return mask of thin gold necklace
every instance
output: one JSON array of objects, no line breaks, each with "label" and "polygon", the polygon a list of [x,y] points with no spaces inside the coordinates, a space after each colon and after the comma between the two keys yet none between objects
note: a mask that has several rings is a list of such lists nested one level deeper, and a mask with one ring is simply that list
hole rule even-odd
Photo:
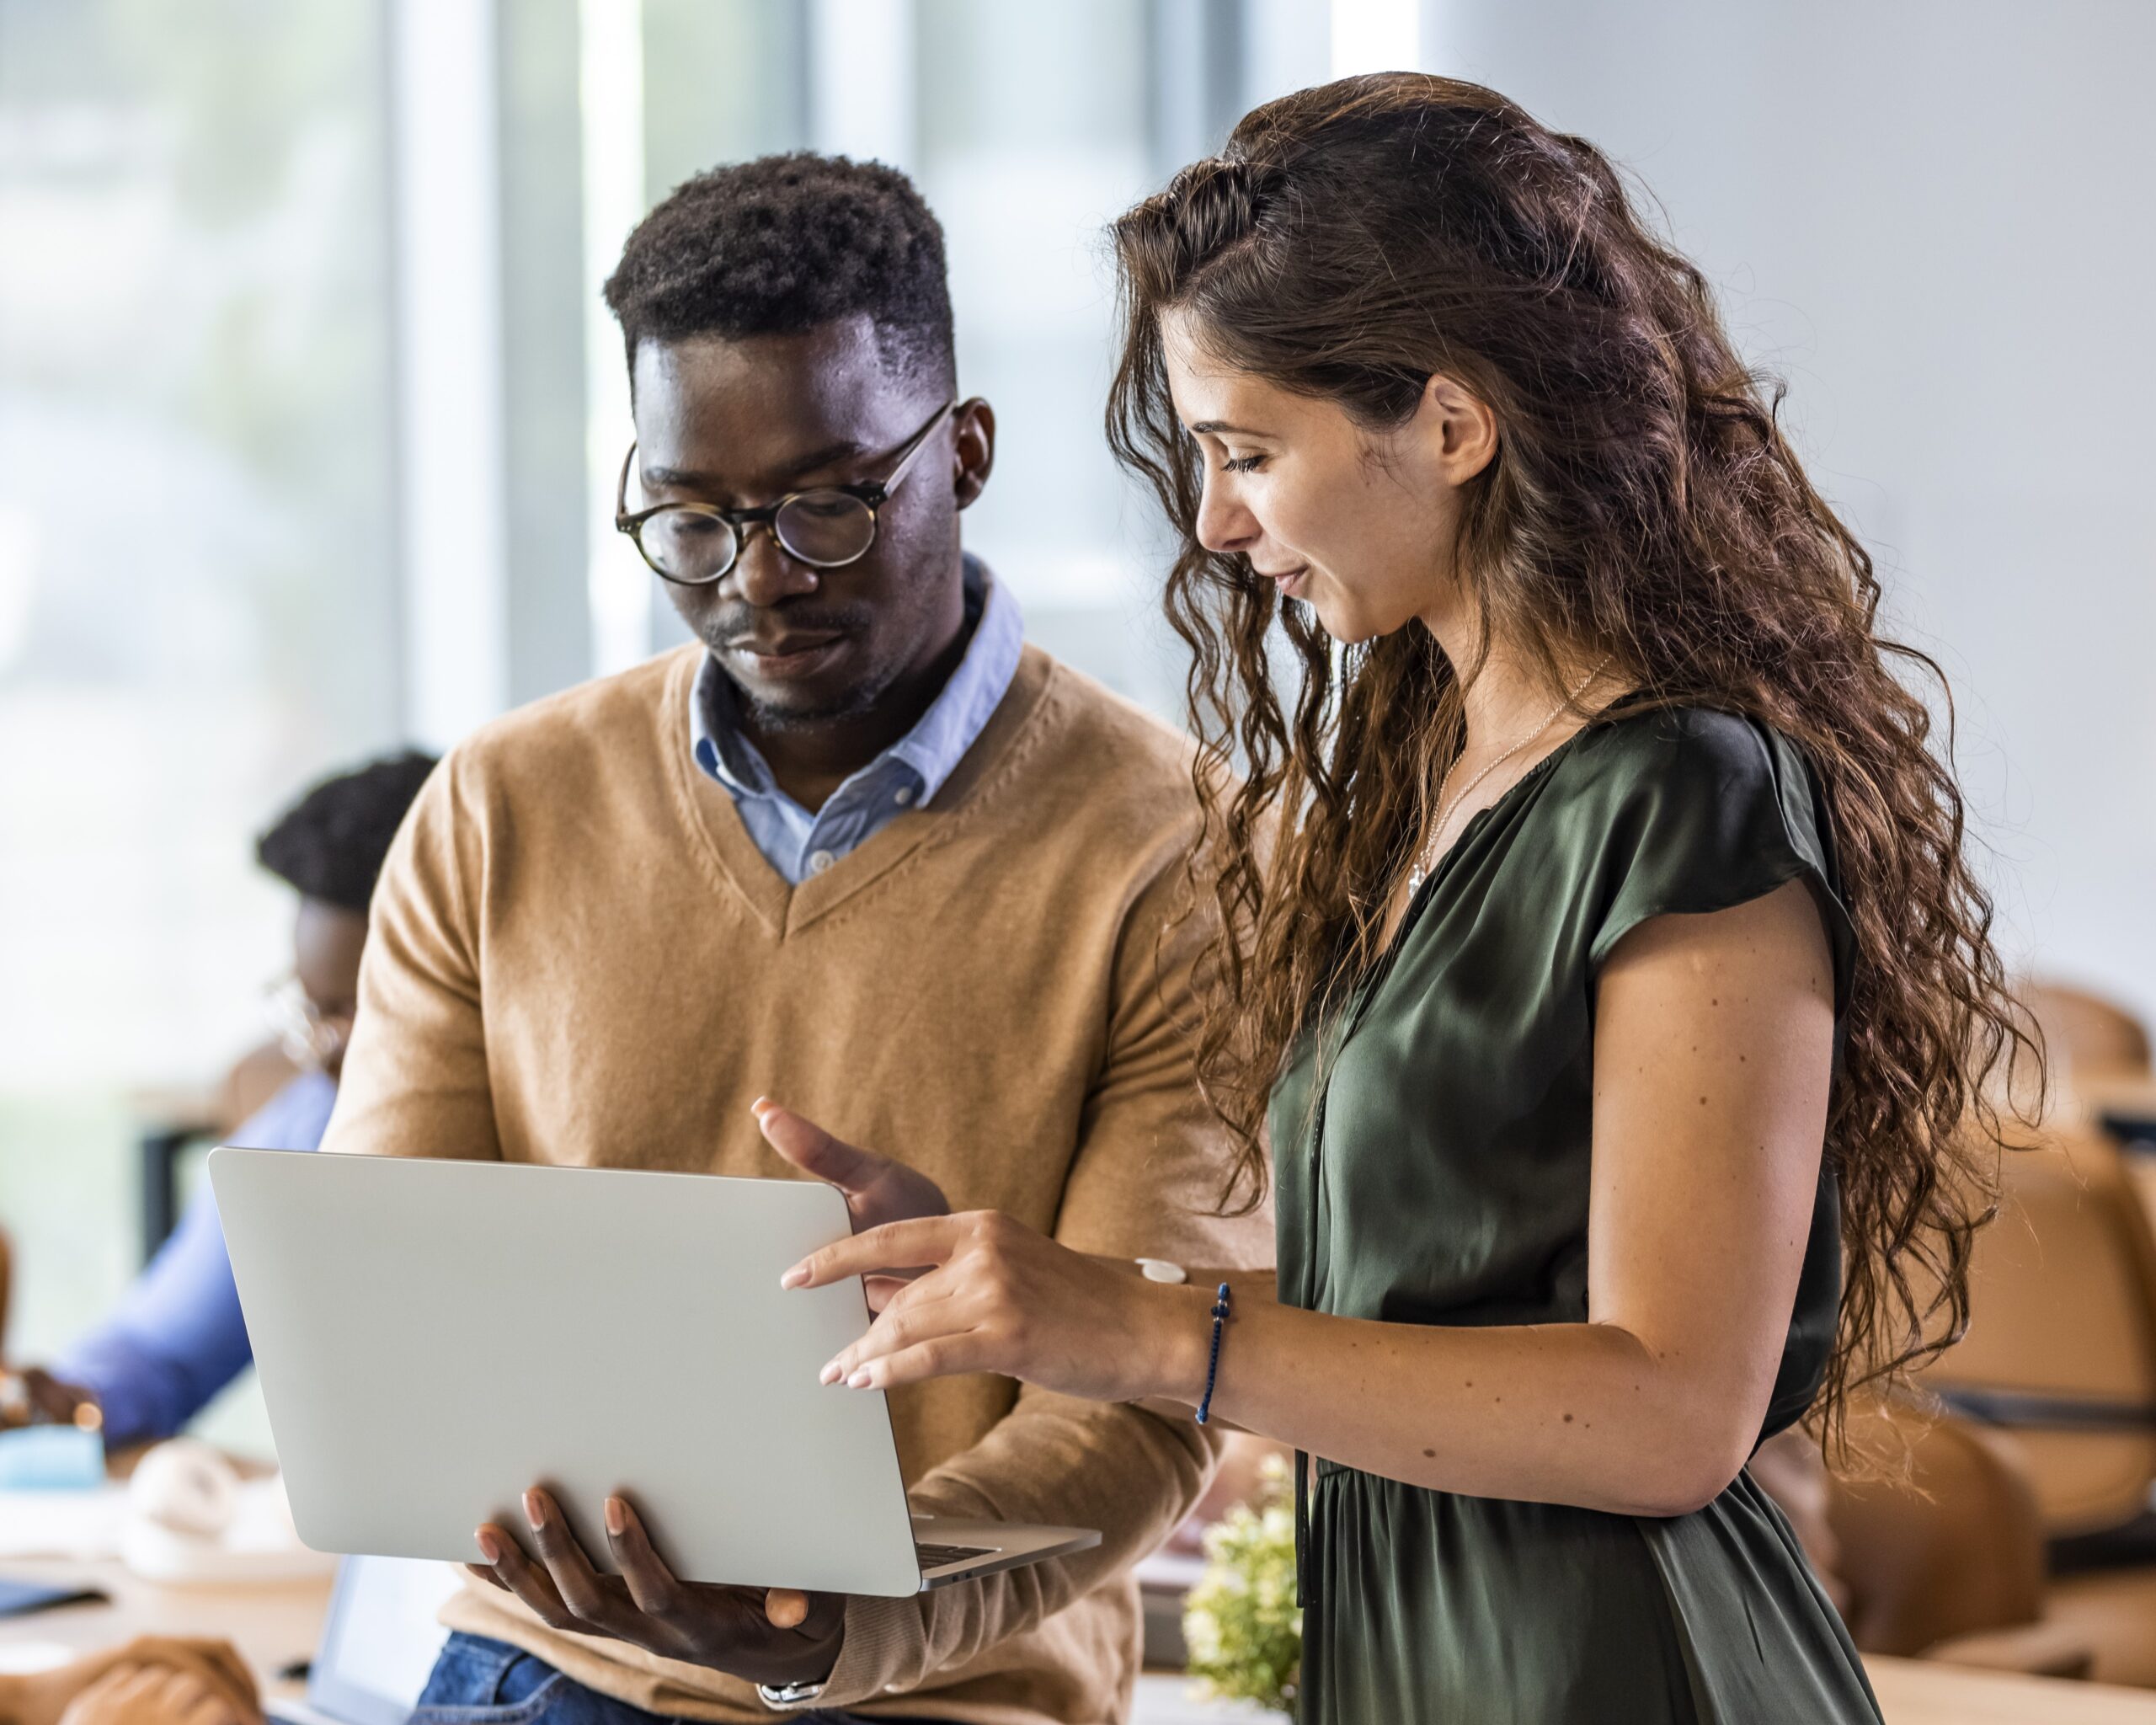
[{"label": "thin gold necklace", "polygon": [[1434,866],[1436,850],[1449,819],[1473,792],[1493,772],[1541,735],[1564,709],[1577,702],[1609,661],[1607,653],[1572,690],[1564,696],[1531,729],[1473,776],[1448,805],[1446,791],[1458,760],[1449,765],[1439,784],[1437,816],[1409,877],[1410,896],[1417,892]]}]

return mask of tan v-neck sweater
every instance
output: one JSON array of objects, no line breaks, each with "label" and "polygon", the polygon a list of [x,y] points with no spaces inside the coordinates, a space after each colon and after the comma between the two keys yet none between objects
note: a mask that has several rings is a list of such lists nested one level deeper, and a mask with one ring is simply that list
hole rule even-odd
[{"label": "tan v-neck sweater", "polygon": [[[357,1024],[325,1149],[787,1177],[792,1172],[760,1139],[749,1104],[767,1092],[851,1140],[903,1157],[938,1180],[956,1208],[999,1207],[1081,1250],[1222,1265],[1270,1263],[1270,1222],[1210,1215],[1225,1150],[1193,1092],[1185,1031],[1193,922],[1177,922],[1195,809],[1181,738],[1032,648],[985,731],[929,806],[904,814],[825,873],[791,889],[756,851],[727,794],[691,761],[688,702],[701,649],[687,648],[510,714],[460,745],[430,778],[395,846],[375,899]],[[895,1391],[889,1405],[915,1509],[1100,1528],[1098,1550],[901,1601],[856,1600],[825,1706],[983,1722],[1121,1720],[1140,1650],[1133,1562],[1154,1548],[1195,1503],[1215,1455],[1200,1427],[969,1376]],[[471,1589],[451,1602],[448,1622],[528,1648],[592,1688],[658,1712],[732,1721],[770,1717],[747,1684],[611,1641],[553,1632],[497,1591]]]}]

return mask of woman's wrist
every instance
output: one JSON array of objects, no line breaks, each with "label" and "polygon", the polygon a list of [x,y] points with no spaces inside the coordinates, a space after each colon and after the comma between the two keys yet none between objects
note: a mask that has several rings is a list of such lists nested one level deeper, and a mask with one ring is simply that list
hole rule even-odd
[{"label": "woman's wrist", "polygon": [[1204,1394],[1211,1354],[1213,1291],[1196,1285],[1145,1284],[1152,1302],[1147,1324],[1154,1346],[1140,1354],[1150,1361],[1147,1383],[1128,1400],[1167,1400],[1194,1409]]}]

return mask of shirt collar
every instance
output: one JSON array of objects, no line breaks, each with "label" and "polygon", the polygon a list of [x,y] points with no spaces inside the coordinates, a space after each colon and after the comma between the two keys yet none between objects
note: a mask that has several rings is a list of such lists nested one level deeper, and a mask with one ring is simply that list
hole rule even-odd
[{"label": "shirt collar", "polygon": [[[916,724],[853,777],[857,779],[895,765],[915,781],[915,802],[923,804],[934,797],[979,736],[1008,689],[1022,655],[1024,635],[1023,617],[1015,598],[979,559],[968,553],[963,559],[963,578],[969,602],[980,612],[960,663]],[[714,654],[707,654],[698,670],[691,700],[691,740],[696,764],[739,801],[746,797],[782,797],[766,761],[739,727],[737,691]]]}]

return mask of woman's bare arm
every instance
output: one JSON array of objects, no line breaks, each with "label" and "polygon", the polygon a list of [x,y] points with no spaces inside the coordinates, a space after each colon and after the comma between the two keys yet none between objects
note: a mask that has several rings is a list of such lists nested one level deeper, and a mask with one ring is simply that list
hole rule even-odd
[{"label": "woman's bare arm", "polygon": [[[1705,916],[1659,917],[1628,935],[1603,969],[1597,1002],[1588,1323],[1484,1328],[1430,1327],[1343,1319],[1237,1296],[1212,1403],[1219,1418],[1358,1468],[1437,1489],[1645,1514],[1683,1514],[1712,1498],[1736,1475],[1758,1434],[1783,1348],[1809,1228],[1824,1130],[1833,1038],[1832,959],[1809,889],[1794,882],[1750,904]],[[805,1262],[815,1283],[858,1272],[896,1244],[905,1262],[939,1265],[894,1300],[866,1338],[832,1362],[830,1380],[881,1387],[952,1371],[996,1370],[1077,1394],[1193,1404],[1203,1390],[1213,1285],[1163,1286],[1064,1252],[1001,1217],[974,1215],[907,1223],[827,1249]]]},{"label": "woman's bare arm", "polygon": [[1627,937],[1604,969],[1598,997],[1588,1324],[1472,1329],[1359,1322],[1263,1305],[1240,1315],[1223,1356],[1214,1407],[1241,1425],[1369,1471],[1445,1490],[1649,1514],[1682,1514],[1712,1498],[1732,1479],[1757,1439],[1784,1347],[1811,1220],[1824,1130],[1833,1036],[1832,964],[1819,914],[1806,887],[1795,882],[1753,903],[1710,916],[1659,917]]}]

